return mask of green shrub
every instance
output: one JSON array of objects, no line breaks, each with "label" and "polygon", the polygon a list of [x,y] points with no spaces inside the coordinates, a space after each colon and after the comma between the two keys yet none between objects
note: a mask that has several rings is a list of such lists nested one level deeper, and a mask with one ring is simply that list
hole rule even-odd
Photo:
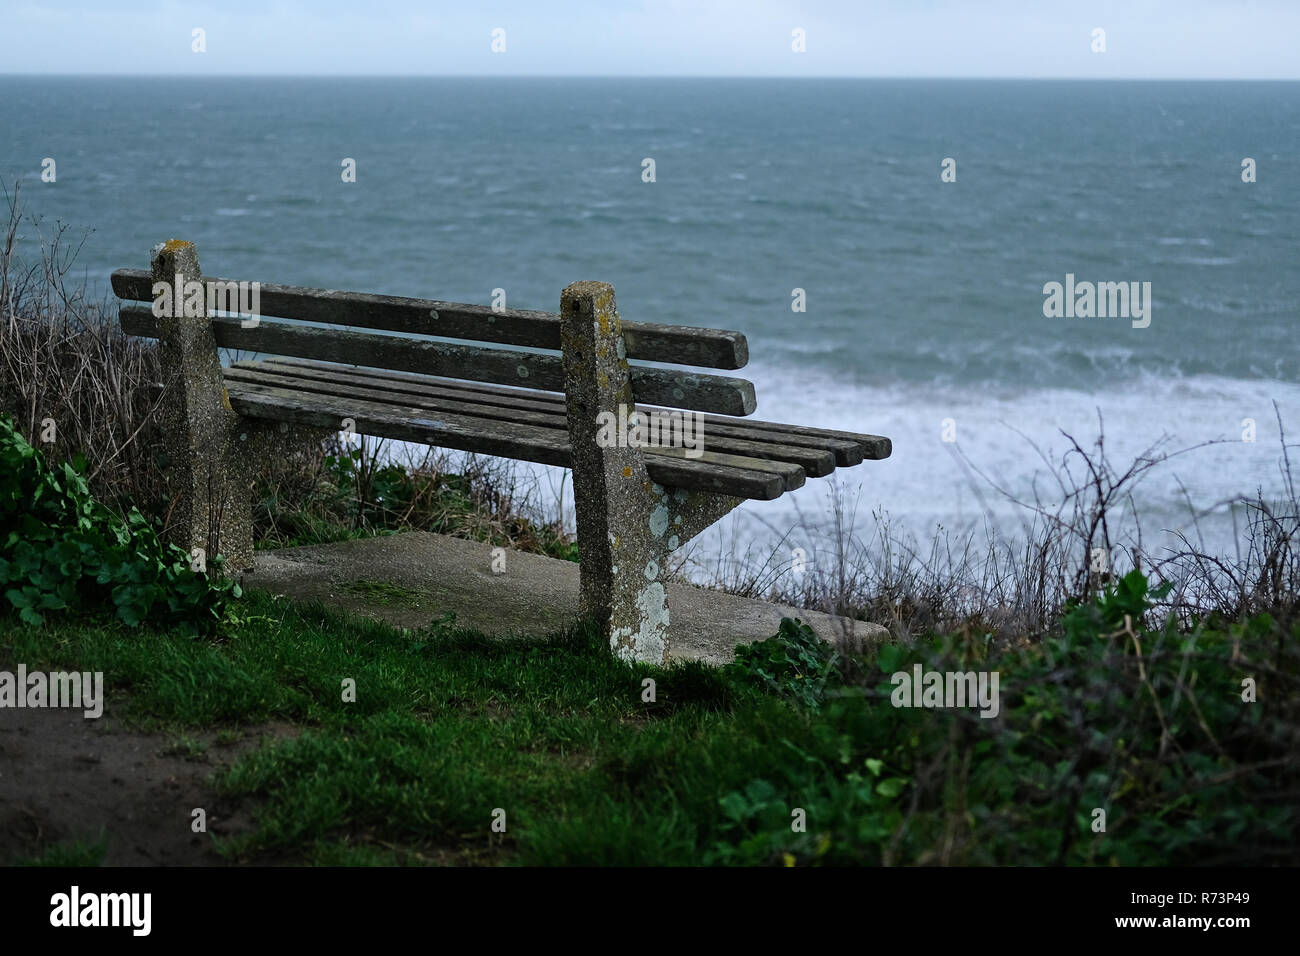
[{"label": "green shrub", "polygon": [[[1294,864],[1300,860],[1300,750],[1300,625],[1283,626],[1268,615],[1179,629],[1170,622],[1152,622],[1152,602],[1161,596],[1133,571],[1089,603],[1074,604],[1062,618],[1061,630],[1034,645],[997,652],[978,635],[937,635],[915,646],[885,645],[875,661],[835,660],[804,627],[788,620],[775,638],[742,648],[728,673],[795,704],[807,728],[778,742],[761,773],[720,796],[710,862],[782,864],[1051,864],[1172,865],[1263,863]],[[998,671],[1000,708],[996,717],[981,717],[977,708],[894,707],[890,676],[920,664],[925,671]],[[856,668],[864,677],[852,681],[837,677]]]},{"label": "green shrub", "polygon": [[310,451],[301,451],[260,470],[256,478],[253,517],[254,541],[258,548],[280,548],[324,543],[415,530],[458,536],[577,562],[577,547],[558,524],[546,524],[524,516],[532,510],[526,497],[516,497],[518,480],[509,470],[465,462],[466,474],[443,471],[441,459],[429,454],[423,462],[394,463],[379,456],[380,443],[353,447],[332,440]]},{"label": "green shrub", "polygon": [[832,647],[821,640],[809,626],[798,619],[783,618],[777,634],[770,639],[736,647],[734,662],[728,666],[729,675],[740,683],[758,687],[812,710],[818,709],[827,687],[840,678],[837,655]]},{"label": "green shrub", "polygon": [[[134,626],[147,620],[162,625],[182,624],[208,629],[224,617],[230,598],[240,597],[239,585],[190,570],[190,556],[178,547],[161,543],[154,528],[134,507],[122,519],[92,498],[79,461],[51,469],[41,452],[26,441],[7,418],[0,415],[0,592],[24,623],[39,627],[48,612],[92,612],[110,608],[119,620]],[[219,556],[210,563],[220,568]]]}]

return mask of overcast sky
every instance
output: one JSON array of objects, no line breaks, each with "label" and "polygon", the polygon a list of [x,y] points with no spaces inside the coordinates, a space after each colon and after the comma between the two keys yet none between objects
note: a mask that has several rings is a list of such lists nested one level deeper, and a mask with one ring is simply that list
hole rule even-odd
[{"label": "overcast sky", "polygon": [[[0,0],[0,73],[45,73],[530,75],[1257,78],[1300,79],[1300,0],[802,0],[390,0],[82,0],[78,2]],[[804,30],[806,53],[792,50],[794,30]],[[1095,28],[1105,30],[1105,52],[1093,52]],[[195,28],[203,29],[206,52],[193,52]],[[493,30],[504,30],[504,52],[493,52]]]}]

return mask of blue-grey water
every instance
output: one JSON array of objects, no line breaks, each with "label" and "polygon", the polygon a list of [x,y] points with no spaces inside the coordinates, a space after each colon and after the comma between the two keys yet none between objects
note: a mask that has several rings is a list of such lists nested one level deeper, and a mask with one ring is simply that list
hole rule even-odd
[{"label": "blue-grey water", "polygon": [[[580,278],[612,282],[623,318],[742,329],[749,339],[761,418],[885,434],[894,440],[894,458],[838,473],[865,511],[881,507],[916,533],[978,520],[985,506],[1004,524],[1014,511],[958,463],[954,449],[1008,491],[1029,496],[1044,465],[1029,440],[1059,459],[1062,428],[1090,442],[1101,411],[1111,454],[1124,460],[1167,433],[1174,449],[1217,438],[1231,440],[1177,459],[1143,485],[1138,503],[1147,530],[1188,526],[1182,489],[1201,508],[1240,493],[1280,491],[1275,401],[1294,434],[1300,434],[1300,235],[1300,83],[610,79],[0,78],[0,177],[21,181],[28,211],[94,230],[78,258],[79,273],[102,290],[113,267],[147,267],[149,247],[171,236],[194,240],[209,275],[486,303],[502,288],[511,307],[557,310],[561,288]],[[1043,286],[1070,273],[1079,281],[1150,282],[1153,302],[1148,328],[1121,318],[1045,318]],[[816,481],[775,505],[752,503],[724,531],[740,537],[822,512],[826,482]],[[56,160],[56,182],[40,181],[44,158]],[[343,159],[356,160],[356,183],[342,182]],[[955,159],[956,181],[941,181],[943,159]],[[1242,182],[1243,159],[1255,160],[1256,182]],[[793,290],[804,289],[806,312],[792,312]],[[643,159],[655,160],[655,182],[643,182]],[[1255,442],[1241,441],[1246,418],[1255,421]]]}]

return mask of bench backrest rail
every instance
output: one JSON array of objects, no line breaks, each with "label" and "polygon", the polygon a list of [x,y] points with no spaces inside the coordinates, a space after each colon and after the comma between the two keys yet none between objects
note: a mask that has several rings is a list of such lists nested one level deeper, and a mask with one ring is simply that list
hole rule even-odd
[{"label": "bench backrest rail", "polygon": [[[258,283],[261,315],[325,324],[553,350],[560,350],[560,314],[541,311],[491,308],[483,305]],[[741,369],[749,359],[746,337],[737,331],[624,321],[623,334],[628,359],[728,370]],[[152,277],[148,270],[119,269],[111,274],[112,289],[119,299],[140,302],[153,302]],[[238,287],[238,280],[204,277],[203,282]]]}]

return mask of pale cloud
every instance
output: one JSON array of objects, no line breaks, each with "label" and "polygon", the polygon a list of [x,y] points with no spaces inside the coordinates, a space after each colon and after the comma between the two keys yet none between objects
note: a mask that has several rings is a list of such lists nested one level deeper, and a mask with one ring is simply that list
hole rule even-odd
[{"label": "pale cloud", "polygon": [[[1256,0],[1232,5],[1201,0],[1060,0],[990,0],[981,4],[959,0],[680,0],[445,3],[414,0],[290,0],[197,2],[100,0],[94,3],[14,4],[3,11],[0,71],[26,73],[596,75],[1163,77],[1198,78],[1300,78],[1300,61],[1292,48],[1300,30],[1300,3],[1289,0]],[[1107,52],[1092,53],[1089,38],[1094,27],[1106,30]],[[491,53],[491,30],[505,28],[507,52]],[[191,30],[206,30],[207,53],[191,52]],[[791,30],[806,30],[807,53],[791,51]]]}]

